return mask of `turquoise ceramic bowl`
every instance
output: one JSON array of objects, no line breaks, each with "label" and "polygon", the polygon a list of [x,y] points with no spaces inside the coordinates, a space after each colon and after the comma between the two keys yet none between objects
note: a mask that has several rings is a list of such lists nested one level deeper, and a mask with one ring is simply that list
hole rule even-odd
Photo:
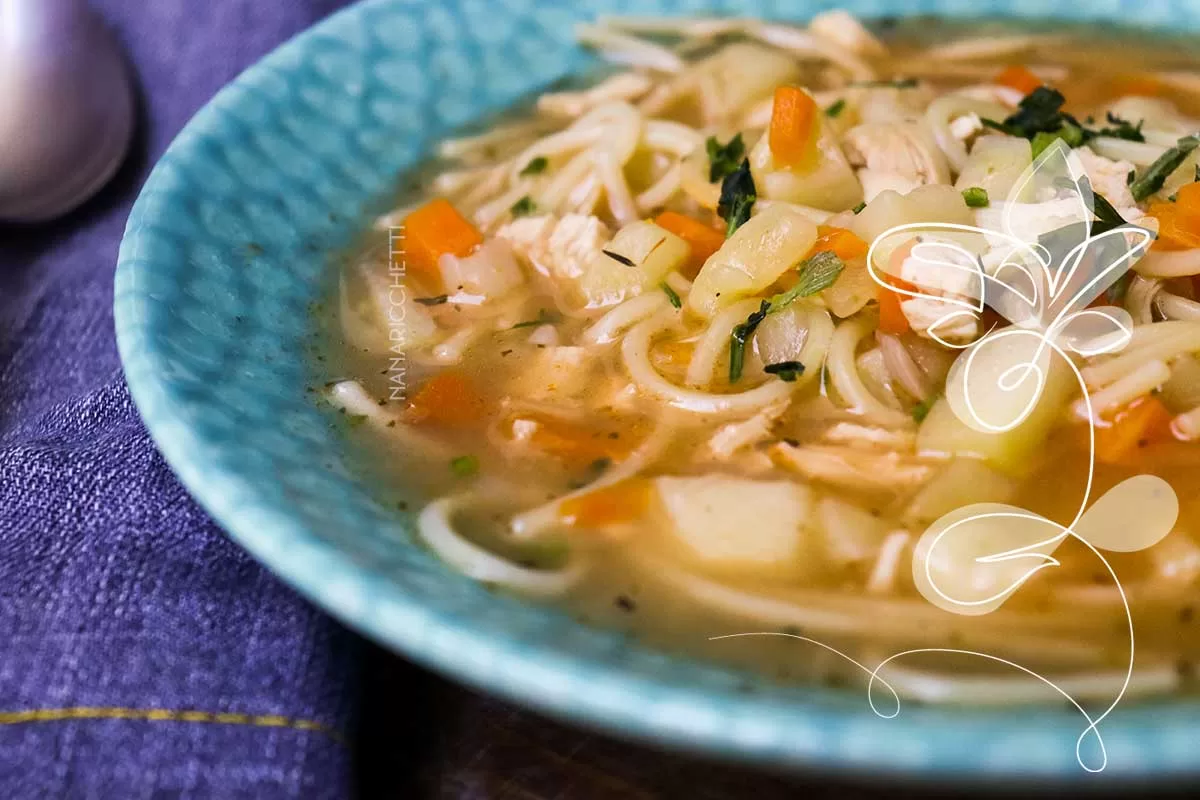
[{"label": "turquoise ceramic bowl", "polygon": [[[230,535],[305,595],[357,630],[452,678],[574,722],[653,742],[774,765],[920,775],[1089,777],[1076,762],[1075,744],[1086,722],[1065,707],[981,711],[906,707],[892,720],[874,716],[862,691],[777,687],[728,670],[647,649],[621,636],[579,625],[562,613],[492,594],[443,566],[413,542],[410,521],[380,503],[348,452],[344,436],[304,391],[316,370],[308,350],[314,323],[308,306],[328,287],[329,255],[350,241],[439,136],[590,64],[590,57],[572,44],[571,23],[601,13],[754,14],[783,19],[804,17],[832,4],[786,0],[439,0],[370,0],[336,15],[287,44],[237,79],[196,116],[153,171],[130,217],[116,277],[116,329],[129,386],[149,430],[180,479]],[[1191,699],[1120,707],[1101,726],[1109,757],[1105,776],[1164,776],[1200,772],[1200,706]],[[907,13],[1044,16],[1195,28],[1200,4],[1189,0],[1065,2],[977,0],[851,0],[841,3],[866,16]]]}]

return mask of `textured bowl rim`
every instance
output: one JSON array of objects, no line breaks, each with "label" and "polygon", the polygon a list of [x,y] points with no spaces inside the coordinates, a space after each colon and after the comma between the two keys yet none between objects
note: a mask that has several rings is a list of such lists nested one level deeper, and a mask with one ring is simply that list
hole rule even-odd
[{"label": "textured bowl rim", "polygon": [[[572,722],[633,739],[729,758],[797,769],[813,768],[859,774],[902,774],[919,778],[1096,780],[1072,762],[1039,763],[1036,751],[1048,744],[1069,749],[1084,727],[1080,717],[1042,707],[996,715],[978,711],[911,707],[890,722],[886,733],[832,746],[822,738],[828,727],[852,713],[868,714],[865,697],[860,713],[800,700],[783,712],[773,696],[721,697],[722,713],[714,718],[708,695],[664,681],[625,674],[551,648],[518,643],[493,634],[470,620],[432,613],[421,600],[398,589],[384,577],[308,531],[294,513],[267,499],[216,462],[211,443],[197,433],[193,409],[172,394],[169,384],[160,379],[161,359],[154,343],[142,334],[152,301],[141,284],[146,264],[139,256],[144,215],[153,218],[152,198],[170,163],[185,158],[202,133],[218,130],[222,108],[246,98],[258,74],[299,62],[316,36],[336,35],[367,10],[387,6],[391,0],[365,0],[337,12],[273,51],[223,89],[191,119],[153,170],[132,210],[119,255],[114,290],[114,314],[118,348],[132,397],[154,441],[184,486],[227,534],[298,591],[354,629],[451,678]],[[1159,732],[1174,746],[1200,732],[1196,704],[1176,702],[1123,706],[1102,728],[1110,754],[1121,745]],[[949,753],[955,739],[1037,724],[1037,738],[1028,742],[1029,768],[1024,773],[1011,765],[991,768]],[[1111,778],[1179,777],[1200,772],[1200,749],[1172,746],[1139,749],[1140,760],[1108,767]],[[618,689],[593,696],[578,696],[552,691],[550,678],[565,671],[579,683]],[[747,719],[793,743],[787,750],[765,746],[738,726]],[[363,583],[373,585],[373,600],[386,606],[368,611],[340,586]],[[944,12],[961,16],[971,14],[948,0],[931,0],[908,13]],[[890,3],[874,0],[840,3],[874,16],[888,12]],[[937,740],[917,759],[899,745],[918,736]],[[1087,11],[1089,19],[1113,19],[1117,7]],[[1020,4],[1016,12],[1043,18],[1047,11]],[[638,703],[645,690],[657,698],[653,708]],[[439,630],[438,645],[431,645],[427,630]],[[321,571],[311,569],[314,552],[321,560]],[[423,631],[419,640],[408,632]]]}]

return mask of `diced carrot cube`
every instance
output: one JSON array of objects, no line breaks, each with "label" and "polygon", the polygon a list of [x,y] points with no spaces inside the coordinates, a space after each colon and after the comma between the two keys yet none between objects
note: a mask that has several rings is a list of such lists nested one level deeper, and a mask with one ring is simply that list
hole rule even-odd
[{"label": "diced carrot cube", "polygon": [[487,417],[487,400],[470,379],[457,371],[445,371],[429,379],[413,396],[405,413],[407,421],[416,424],[430,424],[458,428],[480,428]]},{"label": "diced carrot cube", "polygon": [[644,516],[649,507],[652,494],[650,481],[640,478],[632,478],[562,501],[558,509],[558,517],[568,525],[587,528],[634,521]]},{"label": "diced carrot cube", "polygon": [[668,211],[660,214],[655,220],[656,224],[681,238],[689,245],[690,255],[685,277],[694,278],[709,257],[715,253],[725,242],[725,233],[685,215],[675,212]]},{"label": "diced carrot cube", "polygon": [[403,222],[404,233],[403,246],[396,257],[405,269],[413,271],[434,288],[441,287],[442,283],[438,260],[442,255],[450,254],[462,257],[470,254],[483,240],[482,234],[470,221],[465,218],[445,199],[435,199],[410,214]]},{"label": "diced carrot cube", "polygon": [[995,83],[1017,90],[1026,96],[1045,83],[1026,67],[1018,65],[1010,65],[1000,72],[995,79]]},{"label": "diced carrot cube", "polygon": [[781,86],[775,90],[773,110],[768,132],[769,147],[776,163],[784,167],[800,166],[810,162],[816,153],[816,141],[819,130],[819,108],[813,97],[804,89],[793,86]]}]

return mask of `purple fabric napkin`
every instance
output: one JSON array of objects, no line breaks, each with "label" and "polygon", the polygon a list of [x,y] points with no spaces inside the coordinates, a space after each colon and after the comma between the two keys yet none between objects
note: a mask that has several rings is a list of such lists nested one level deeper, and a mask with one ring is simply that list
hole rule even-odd
[{"label": "purple fabric napkin", "polygon": [[139,138],[118,179],[82,209],[52,224],[0,227],[0,798],[321,798],[349,796],[351,760],[347,739],[354,714],[358,662],[366,645],[275,580],[227,539],[186,494],[158,454],[130,401],[119,367],[112,322],[112,283],[117,250],[130,205],[148,169],[191,115],[230,79],[272,48],[344,3],[334,0],[92,0],[125,44],[143,93]]}]

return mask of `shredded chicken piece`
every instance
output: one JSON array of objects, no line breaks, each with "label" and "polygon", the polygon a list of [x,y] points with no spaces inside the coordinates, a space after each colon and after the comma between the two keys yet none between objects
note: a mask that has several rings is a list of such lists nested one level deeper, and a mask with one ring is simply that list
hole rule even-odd
[{"label": "shredded chicken piece", "polygon": [[[928,298],[911,298],[901,302],[901,310],[915,333],[925,338],[937,338],[954,343],[969,343],[979,336],[979,324],[976,318],[965,315],[957,316],[945,324],[937,324],[963,306]],[[924,293],[951,299],[971,301],[976,297],[979,290],[977,279],[967,270],[931,263],[910,256],[901,265],[901,278],[919,288]],[[945,257],[951,257],[948,252]]]},{"label": "shredded chicken piece", "polygon": [[949,171],[944,157],[928,135],[917,124],[901,122],[880,122],[859,125],[848,131],[843,138],[844,151],[851,165],[876,171],[895,174],[917,181],[918,185],[932,183],[945,183],[949,181]]},{"label": "shredded chicken piece", "polygon": [[538,98],[537,107],[540,112],[557,117],[573,119],[602,104],[614,101],[634,102],[643,96],[652,88],[654,81],[647,75],[635,72],[625,72],[613,76],[588,89],[580,91],[564,91],[545,94]]},{"label": "shredded chicken piece", "polygon": [[741,450],[753,446],[770,438],[772,426],[788,407],[788,402],[774,404],[764,409],[750,419],[723,425],[708,441],[708,454],[718,460],[728,460]]},{"label": "shredded chicken piece", "polygon": [[809,24],[810,32],[829,40],[859,55],[876,57],[885,56],[888,52],[882,42],[873,35],[852,15],[845,10],[835,9],[816,15]]},{"label": "shredded chicken piece", "polygon": [[810,479],[853,491],[905,491],[915,489],[930,478],[934,465],[915,457],[894,452],[884,452],[837,445],[813,445],[797,446],[782,442],[771,447],[769,451],[776,464],[805,476]]},{"label": "shredded chicken piece", "polygon": [[514,251],[544,274],[563,279],[574,279],[581,276],[593,259],[602,257],[602,249],[611,239],[611,231],[598,217],[575,214],[567,214],[560,219],[552,215],[547,215],[519,218],[501,227],[496,235],[510,243]]},{"label": "shredded chicken piece", "polygon": [[916,433],[910,430],[900,430],[848,422],[838,422],[824,434],[824,439],[830,443],[847,445],[852,447],[870,449],[882,449],[911,453],[915,451]]}]

